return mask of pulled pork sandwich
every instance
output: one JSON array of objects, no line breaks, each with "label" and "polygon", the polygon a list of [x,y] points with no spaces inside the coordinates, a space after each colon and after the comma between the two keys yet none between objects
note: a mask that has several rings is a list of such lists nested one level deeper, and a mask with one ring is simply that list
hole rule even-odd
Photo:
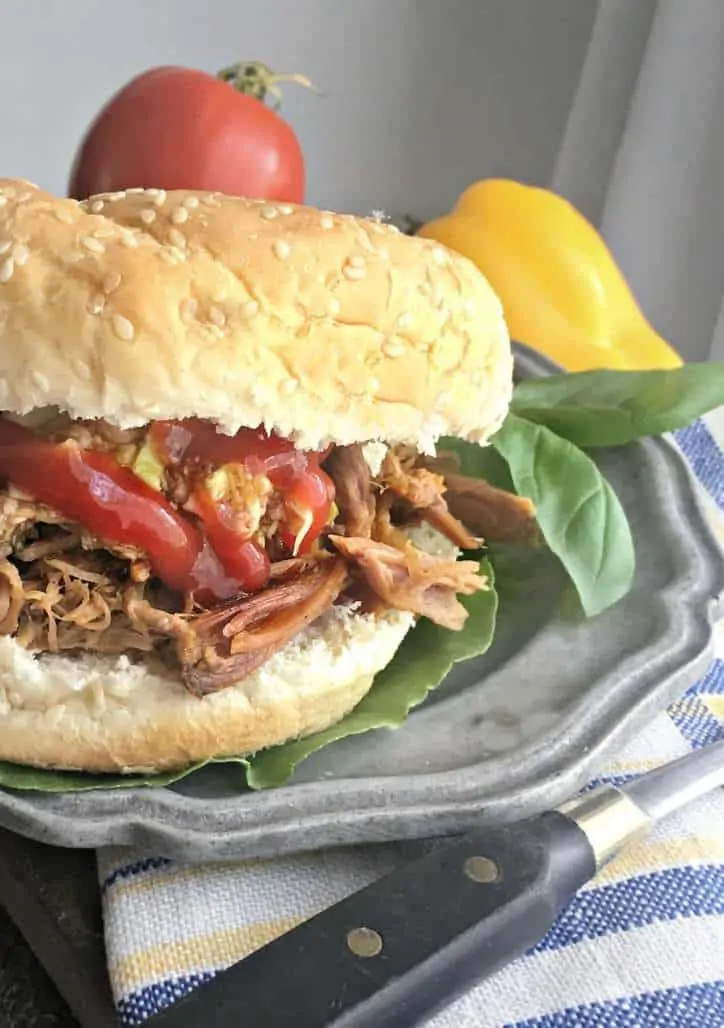
[{"label": "pulled pork sandwich", "polygon": [[504,419],[512,389],[512,355],[500,304],[475,266],[438,245],[404,236],[382,222],[202,193],[131,190],[77,202],[56,198],[24,182],[0,181],[0,758],[40,766],[102,771],[175,768],[212,756],[241,755],[325,728],[344,716],[363,696],[418,616],[455,631],[467,617],[458,597],[487,587],[475,561],[455,558],[481,542],[473,532],[530,526],[534,515],[527,503],[451,472],[447,482],[432,458],[442,433],[484,443]]}]

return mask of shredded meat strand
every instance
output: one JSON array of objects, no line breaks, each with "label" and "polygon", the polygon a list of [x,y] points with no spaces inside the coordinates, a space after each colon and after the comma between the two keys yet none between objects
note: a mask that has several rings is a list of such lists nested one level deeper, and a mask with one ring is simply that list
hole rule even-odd
[{"label": "shredded meat strand", "polygon": [[455,561],[426,554],[410,544],[403,550],[367,539],[343,537],[331,537],[331,541],[342,555],[357,564],[369,585],[383,600],[387,606],[423,615],[444,628],[460,631],[467,617],[467,611],[457,599],[457,594],[470,595],[489,586],[486,577],[480,574],[478,564],[473,561]]},{"label": "shredded meat strand", "polygon": [[423,467],[405,468],[399,456],[388,450],[382,470],[382,478],[383,484],[417,511],[424,520],[447,537],[455,545],[462,549],[472,550],[481,547],[482,540],[474,537],[461,521],[450,512],[444,495],[446,488],[445,478]]},{"label": "shredded meat strand", "polygon": [[325,462],[324,467],[334,482],[336,494],[336,502],[347,534],[353,536],[370,537],[375,513],[375,505],[370,472],[359,444],[354,445],[335,447]]},{"label": "shredded meat strand", "polygon": [[[478,532],[491,542],[535,542],[538,538],[535,506],[531,500],[494,486],[482,479],[469,477],[450,470],[445,470],[444,477],[446,488],[445,499],[451,515],[463,522],[472,530]],[[432,466],[440,466],[435,460]]]},{"label": "shredded meat strand", "polygon": [[191,645],[183,644],[179,650],[184,680],[190,691],[200,696],[223,689],[258,667],[334,604],[346,585],[349,573],[344,560],[331,558],[321,561],[288,582],[271,586],[262,592],[228,604],[195,618],[190,626],[195,637]]},{"label": "shredded meat strand", "polygon": [[17,568],[7,560],[1,560],[0,567],[0,635],[6,635],[14,633],[18,627],[20,613],[24,604],[23,583]]}]

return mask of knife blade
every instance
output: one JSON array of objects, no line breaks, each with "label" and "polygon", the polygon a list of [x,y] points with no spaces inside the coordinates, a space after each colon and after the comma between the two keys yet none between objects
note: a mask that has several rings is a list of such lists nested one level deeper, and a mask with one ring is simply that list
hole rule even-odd
[{"label": "knife blade", "polygon": [[622,787],[603,786],[575,798],[557,808],[513,824],[478,829],[443,845],[315,916],[223,972],[185,998],[145,1022],[152,1028],[257,1028],[412,1028],[538,942],[577,891],[622,848],[645,834],[655,821],[724,783],[724,739],[652,771]]}]

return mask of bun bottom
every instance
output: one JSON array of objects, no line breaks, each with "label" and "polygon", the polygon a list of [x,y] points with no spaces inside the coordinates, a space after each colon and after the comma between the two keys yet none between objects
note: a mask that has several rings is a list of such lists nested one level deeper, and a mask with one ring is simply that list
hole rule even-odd
[{"label": "bun bottom", "polygon": [[138,772],[171,770],[213,757],[241,756],[325,729],[348,713],[368,691],[376,673],[389,663],[415,619],[409,614],[393,611],[377,616],[361,615],[346,607],[333,608],[259,669],[237,684],[200,700],[188,693],[177,675],[154,659],[137,660],[89,654],[79,656],[30,654],[9,637],[0,638],[0,759],[41,767],[94,772]]}]

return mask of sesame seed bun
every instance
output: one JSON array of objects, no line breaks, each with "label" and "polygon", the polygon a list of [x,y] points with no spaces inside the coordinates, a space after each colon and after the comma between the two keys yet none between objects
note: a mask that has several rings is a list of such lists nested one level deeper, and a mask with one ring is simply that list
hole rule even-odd
[{"label": "sesame seed bun", "polygon": [[370,440],[410,444],[427,453],[443,433],[483,443],[502,424],[512,391],[512,356],[501,304],[474,264],[431,241],[404,236],[388,224],[296,206],[182,191],[134,190],[95,197],[81,203],[55,197],[25,182],[0,179],[0,409],[22,414],[47,406],[59,407],[75,418],[103,418],[123,428],[158,419],[197,416],[214,420],[227,432],[261,424],[308,448]]}]

